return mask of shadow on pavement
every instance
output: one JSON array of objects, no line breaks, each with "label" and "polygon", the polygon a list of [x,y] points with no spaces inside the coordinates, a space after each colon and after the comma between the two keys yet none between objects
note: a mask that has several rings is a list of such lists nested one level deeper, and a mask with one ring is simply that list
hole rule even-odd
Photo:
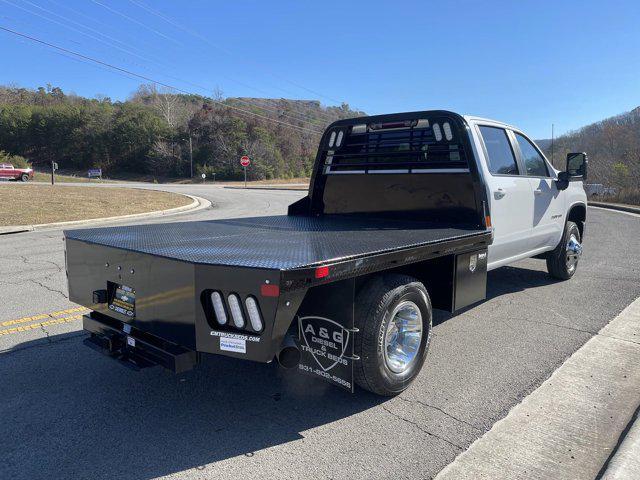
[{"label": "shadow on pavement", "polygon": [[266,365],[219,357],[209,358],[193,372],[176,376],[155,368],[134,372],[84,346],[82,342],[84,336],[76,334],[51,336],[52,343],[31,342],[18,345],[15,351],[0,355],[1,400],[0,405],[0,478],[25,479],[50,478],[116,478],[149,479],[237,456],[251,457],[256,452],[269,447],[302,439],[305,430],[350,416],[379,404],[385,400],[361,391],[355,395],[301,375],[288,375],[273,364]]},{"label": "shadow on pavement", "polygon": [[[487,300],[507,294],[519,292],[524,290],[558,283],[560,281],[553,278],[544,270],[535,270],[527,268],[511,266],[505,266],[487,273],[487,289],[486,300]],[[475,307],[477,303],[453,314],[440,310],[434,310],[433,324],[438,325],[458,315]],[[545,265],[543,260],[538,260],[541,266]]]},{"label": "shadow on pavement", "polygon": [[[194,371],[177,376],[155,368],[134,372],[84,346],[81,335],[77,333],[51,336],[48,344],[41,341],[27,342],[0,356],[1,401],[0,406],[0,478],[25,479],[52,478],[117,478],[150,479],[238,456],[250,457],[266,448],[302,439],[306,430],[342,419],[379,405],[384,399],[360,390],[354,395],[308,377],[283,371],[273,363],[267,365],[221,357],[209,357]],[[488,298],[554,282],[545,272],[507,266],[489,274]],[[454,315],[438,311],[433,323],[442,323]]]}]

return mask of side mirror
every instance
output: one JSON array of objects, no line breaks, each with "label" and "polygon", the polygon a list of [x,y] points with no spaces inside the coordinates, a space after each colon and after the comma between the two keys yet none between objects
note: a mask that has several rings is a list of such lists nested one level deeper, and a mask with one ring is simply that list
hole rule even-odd
[{"label": "side mirror", "polygon": [[569,178],[580,178],[586,181],[587,175],[587,171],[588,161],[587,154],[583,152],[577,153],[568,153],[566,163],[566,173]]},{"label": "side mirror", "polygon": [[568,188],[569,184],[569,180],[570,178],[568,172],[564,171],[562,171],[558,173],[558,178],[556,181],[556,183],[558,190],[564,190]]}]

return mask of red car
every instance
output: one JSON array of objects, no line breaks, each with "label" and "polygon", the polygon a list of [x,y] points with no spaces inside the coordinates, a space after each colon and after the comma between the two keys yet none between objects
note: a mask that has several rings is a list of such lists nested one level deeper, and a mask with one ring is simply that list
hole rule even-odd
[{"label": "red car", "polygon": [[0,164],[0,179],[7,179],[20,180],[24,182],[33,179],[34,173],[33,168],[16,168],[11,164]]}]

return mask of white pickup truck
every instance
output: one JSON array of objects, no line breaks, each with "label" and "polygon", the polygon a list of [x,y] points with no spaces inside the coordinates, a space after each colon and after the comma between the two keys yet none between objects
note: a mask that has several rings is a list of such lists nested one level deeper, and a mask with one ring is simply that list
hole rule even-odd
[{"label": "white pickup truck", "polygon": [[519,129],[503,123],[478,117],[464,116],[469,128],[469,132],[484,179],[488,194],[493,230],[493,241],[489,248],[488,271],[524,258],[543,255],[546,259],[549,273],[558,279],[569,279],[574,273],[582,251],[581,239],[584,235],[587,199],[582,180],[586,178],[587,159],[585,153],[571,153],[567,159],[567,170],[563,172],[557,170],[551,165],[537,146]]},{"label": "white pickup truck", "polygon": [[568,280],[577,269],[586,217],[586,197],[583,186],[588,161],[584,153],[568,154],[566,171],[555,171],[535,144],[518,129],[498,122],[441,111],[424,111],[339,120],[328,127],[320,141],[308,194],[290,206],[287,215],[66,231],[66,258],[70,299],[93,310],[83,320],[88,345],[136,368],[159,365],[180,373],[193,367],[207,354],[264,362],[276,359],[282,365],[353,391],[355,384],[381,395],[395,395],[407,388],[423,366],[431,337],[433,307],[454,312],[486,299],[487,271],[530,256],[545,258],[551,276]]}]

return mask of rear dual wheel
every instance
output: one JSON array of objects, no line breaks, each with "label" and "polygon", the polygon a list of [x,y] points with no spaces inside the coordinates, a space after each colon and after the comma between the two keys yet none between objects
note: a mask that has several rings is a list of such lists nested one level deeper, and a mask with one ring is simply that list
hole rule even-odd
[{"label": "rear dual wheel", "polygon": [[355,337],[354,351],[361,359],[355,362],[354,370],[356,383],[363,388],[379,395],[390,396],[396,395],[405,390],[418,375],[425,361],[430,341],[432,325],[432,310],[429,296],[423,284],[408,275],[388,274],[374,278],[364,285],[356,299],[355,325],[359,332]]}]

